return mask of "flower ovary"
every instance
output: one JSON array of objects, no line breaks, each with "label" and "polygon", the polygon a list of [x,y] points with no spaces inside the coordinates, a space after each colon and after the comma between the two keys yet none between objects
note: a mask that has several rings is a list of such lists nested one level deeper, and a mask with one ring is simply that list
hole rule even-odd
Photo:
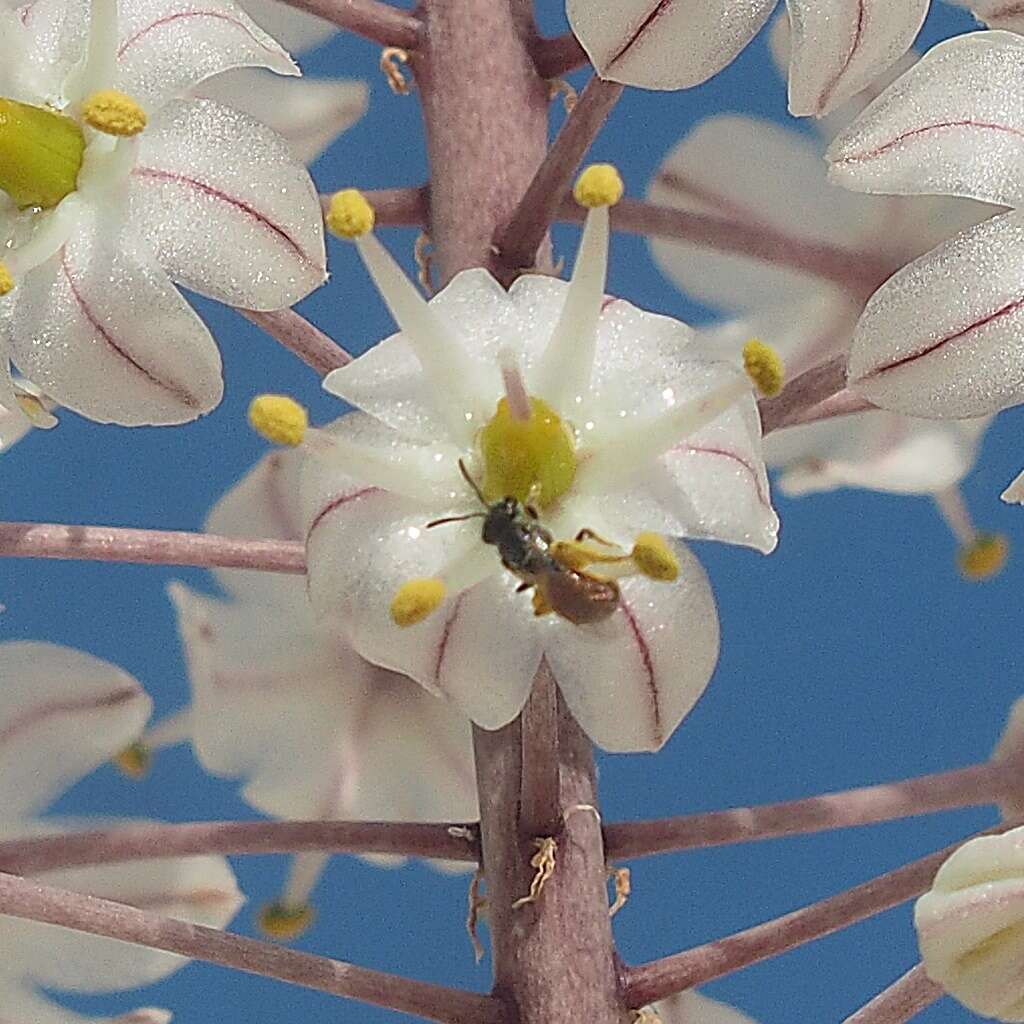
[{"label": "flower ovary", "polygon": [[79,125],[72,119],[48,109],[0,98],[0,187],[20,209],[32,208],[51,209],[76,189],[85,149],[85,141]]}]

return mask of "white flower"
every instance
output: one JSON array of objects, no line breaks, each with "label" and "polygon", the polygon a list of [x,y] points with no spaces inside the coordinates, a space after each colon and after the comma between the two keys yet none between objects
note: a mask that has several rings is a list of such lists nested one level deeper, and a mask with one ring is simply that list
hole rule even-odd
[{"label": "white flower", "polygon": [[756,1024],[751,1018],[728,1005],[705,996],[694,990],[689,990],[656,1003],[652,1008],[661,1024]]},{"label": "white flower", "polygon": [[[730,365],[701,357],[688,326],[604,295],[609,215],[604,207],[591,210],[571,283],[536,275],[521,277],[507,292],[483,269],[461,272],[428,305],[370,233],[358,238],[359,249],[402,331],[325,380],[327,389],[360,409],[310,439],[303,481],[310,597],[322,619],[370,660],[411,676],[432,691],[450,697],[474,722],[492,730],[510,721],[523,706],[541,659],[546,659],[573,714],[596,742],[610,750],[654,749],[662,745],[705,688],[718,656],[718,624],[711,590],[699,564],[682,543],[671,548],[647,531],[720,540],[772,551],[778,529],[760,453],[759,424],[749,382]],[[620,577],[621,601],[575,608],[584,614],[611,613],[600,623],[580,626],[549,610],[544,579],[531,599],[515,589],[524,576],[503,569],[496,549],[482,542],[481,518],[427,527],[439,517],[482,515],[481,505],[459,463],[491,502],[508,495],[537,504],[541,522],[559,542],[591,529],[615,545],[568,545],[593,572]],[[671,563],[672,584],[641,575],[634,553]],[[416,620],[403,598],[421,598],[423,620],[399,628],[392,619]],[[329,221],[338,228],[344,209],[333,209]],[[591,169],[614,192],[603,168]],[[572,583],[567,569],[554,582]]]},{"label": "white flower", "polygon": [[968,1008],[983,1016],[1010,1022],[1024,1021],[1024,828],[1016,828],[1000,835],[979,837],[964,844],[943,864],[934,878],[931,890],[919,899],[915,907],[915,926],[927,975]]},{"label": "white flower", "polygon": [[[0,836],[9,839],[89,827],[85,818],[73,822],[37,820],[33,817],[74,782],[114,756],[139,735],[151,710],[151,702],[134,678],[106,662],[78,651],[43,643],[13,642],[0,645]],[[42,989],[81,993],[113,992],[155,982],[185,965],[183,957],[44,924],[0,916],[0,1006],[5,1017],[29,1024],[79,1024],[83,1019],[52,1003],[42,994]],[[37,876],[46,883],[216,927],[225,927],[242,902],[232,872],[223,858],[206,856],[133,861],[128,863],[50,871]],[[169,1013],[146,1008],[117,1019],[120,1024],[167,1024]]]},{"label": "white flower", "polygon": [[229,0],[211,0],[199,9],[180,0],[137,0],[118,9],[115,0],[39,0],[19,11],[1,10],[0,95],[7,115],[1,143],[0,185],[11,199],[0,213],[1,292],[7,290],[4,330],[11,360],[56,401],[97,420],[129,424],[182,422],[214,408],[222,393],[219,353],[208,331],[171,282],[229,304],[256,309],[282,308],[302,297],[325,280],[325,259],[318,199],[305,170],[291,157],[286,142],[251,118],[206,100],[178,99],[207,77],[233,67],[256,64],[286,75],[298,72],[286,53]]},{"label": "white flower", "polygon": [[[778,0],[567,0],[567,13],[572,27],[602,78],[653,89],[678,89],[697,85],[720,71],[740,53],[767,21]],[[789,70],[789,109],[795,116],[822,115],[866,87],[909,49],[927,14],[930,0],[785,0],[794,40]]]},{"label": "white flower", "polygon": [[[652,201],[698,213],[725,216],[754,226],[763,225],[800,243],[834,245],[898,268],[952,234],[994,212],[994,208],[962,200],[919,198],[866,198],[828,184],[819,145],[795,131],[740,115],[721,115],[703,122],[669,154],[649,188]],[[710,350],[737,355],[741,343],[754,334],[774,346],[782,355],[789,378],[847,351],[864,301],[855,280],[847,288],[767,261],[721,253],[693,243],[656,240],[651,243],[657,263],[678,286],[704,302],[740,316],[742,320],[703,333],[702,339]],[[971,470],[986,421],[939,422],[874,411],[775,432],[764,444],[767,464],[781,468],[780,486],[785,493],[802,494],[848,486],[905,494],[925,493],[942,496]],[[834,131],[837,119],[850,119],[871,97],[859,96],[822,127]],[[777,58],[787,50],[782,31],[772,35]]]},{"label": "white flower", "polygon": [[[312,163],[336,138],[364,115],[368,104],[368,90],[365,83],[332,79],[282,79],[266,71],[242,69],[219,75],[202,84],[197,94],[251,114],[286,138],[297,158],[307,164]],[[296,56],[321,44],[337,32],[335,25],[279,0],[241,0],[240,5],[264,30],[290,53]]]},{"label": "white flower", "polygon": [[[1019,269],[1024,252],[1024,170],[1024,40],[1006,31],[970,33],[935,46],[913,70],[890,87],[829,149],[832,180],[861,191],[906,194],[933,193],[972,197],[1014,209],[960,234],[893,275],[870,299],[855,333],[849,366],[850,387],[877,405],[901,412],[939,418],[964,418],[990,413],[1024,401],[1024,306]],[[1004,500],[1019,501],[1024,487],[1019,480],[1004,493]]]},{"label": "white flower", "polygon": [[23,380],[13,381],[9,374],[0,370],[0,453],[5,452],[26,435],[32,427],[48,429],[56,425],[57,421],[52,412],[54,407],[52,402],[29,382]]},{"label": "white flower", "polygon": [[[366,662],[333,630],[327,631],[314,620],[301,577],[217,569],[216,577],[232,599],[224,602],[173,583],[170,589],[187,655],[193,698],[187,714],[187,730],[202,765],[214,774],[244,777],[243,798],[259,811],[281,818],[411,821],[473,821],[478,816],[470,722],[413,682]],[[302,539],[297,481],[301,452],[275,452],[266,457],[213,508],[206,527],[218,535]],[[315,853],[299,855],[280,903],[298,918],[328,856]],[[185,737],[162,735],[158,725],[152,745]]]}]

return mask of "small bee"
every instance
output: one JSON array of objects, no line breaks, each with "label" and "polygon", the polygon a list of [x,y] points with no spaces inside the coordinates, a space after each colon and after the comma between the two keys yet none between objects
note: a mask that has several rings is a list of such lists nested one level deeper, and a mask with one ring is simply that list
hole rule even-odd
[{"label": "small bee", "polygon": [[[479,517],[483,519],[482,541],[497,548],[503,566],[521,580],[517,593],[535,587],[533,602],[535,614],[539,616],[553,612],[578,626],[599,622],[611,616],[618,606],[620,597],[619,586],[612,580],[602,578],[566,564],[555,555],[556,543],[550,532],[541,525],[535,508],[509,496],[489,504],[460,459],[459,469],[486,511],[437,520],[427,524],[428,528],[445,523]],[[575,539],[581,540],[594,534],[582,529]]]}]

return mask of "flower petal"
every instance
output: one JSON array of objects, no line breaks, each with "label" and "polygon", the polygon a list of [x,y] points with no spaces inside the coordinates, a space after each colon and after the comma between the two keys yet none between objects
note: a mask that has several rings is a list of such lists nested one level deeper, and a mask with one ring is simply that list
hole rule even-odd
[{"label": "flower petal", "polygon": [[779,485],[784,494],[796,496],[844,487],[856,487],[899,494],[935,494],[957,484],[973,468],[981,435],[989,420],[922,420],[881,412],[872,412],[845,419],[845,430],[834,435],[831,455],[827,445],[818,445],[816,456],[794,462],[780,477]]},{"label": "flower petal", "polygon": [[858,121],[836,139],[827,152],[831,181],[859,191],[905,194],[940,193],[970,197],[1007,206],[1024,205],[1024,39],[1007,32],[974,32],[952,38],[932,48],[913,68],[870,105]]},{"label": "flower petal", "polygon": [[897,272],[871,297],[855,330],[848,366],[850,387],[878,406],[911,415],[950,418],[976,417],[1024,401],[1024,290],[1020,276],[1020,262],[1024,255],[1024,213],[1013,212],[991,219],[959,235]]},{"label": "flower petal", "polygon": [[196,94],[250,114],[260,120],[287,140],[296,159],[308,165],[323,153],[342,132],[349,128],[365,114],[368,103],[368,88],[363,82],[320,79],[283,80],[267,72],[241,70],[218,76],[204,83]]},{"label": "flower petal", "polygon": [[568,0],[566,7],[570,25],[602,78],[650,89],[681,89],[702,83],[729,64],[765,24],[777,0],[665,0]]},{"label": "flower petal", "polygon": [[730,1006],[709,998],[694,990],[688,990],[654,1004],[654,1008],[662,1024],[756,1024],[751,1018]]},{"label": "flower petal", "polygon": [[40,810],[71,784],[112,757],[140,735],[151,712],[151,701],[136,680],[116,666],[80,651],[51,644],[18,641],[0,645],[0,819],[12,822]]},{"label": "flower petal", "polygon": [[1024,472],[1021,472],[1001,494],[1001,498],[1005,503],[1013,504],[1024,505]]},{"label": "flower petal", "polygon": [[[218,928],[226,926],[244,902],[228,862],[221,857],[201,856],[154,859],[49,872],[37,876],[44,883],[127,904],[147,911]],[[9,924],[10,940],[4,942],[5,954],[11,949],[24,975],[39,986],[77,992],[111,992],[153,983],[182,968],[189,960],[180,956],[36,922],[20,921]]]},{"label": "flower petal", "polygon": [[[227,536],[303,541],[305,536],[299,491],[299,479],[304,453],[298,449],[271,451],[214,505],[205,522],[206,532]],[[305,582],[299,577],[257,571],[212,569],[213,573],[220,585],[234,597],[277,606],[281,611],[306,605]]]},{"label": "flower petal", "polygon": [[299,70],[282,47],[230,0],[134,0],[119,5],[119,43],[116,88],[138,101],[152,116],[173,98],[181,96],[203,80],[221,72],[240,67],[265,67],[283,75],[299,75]]},{"label": "flower petal", "polygon": [[929,0],[855,0],[787,0],[792,30],[792,46],[789,77],[789,109],[794,116],[822,115],[865,88],[907,52],[923,23],[929,9]]},{"label": "flower petal", "polygon": [[679,580],[670,584],[636,577],[621,582],[621,606],[611,619],[596,626],[579,627],[553,617],[546,621],[545,655],[570,711],[594,742],[611,753],[660,749],[703,692],[717,663],[719,647],[718,618],[710,585],[700,563],[683,545],[675,546],[681,565]]},{"label": "flower petal", "polygon": [[529,596],[515,593],[519,581],[506,571],[481,582],[458,597],[451,605],[435,649],[433,687],[480,727],[493,730],[504,726],[520,712],[528,697],[542,654],[542,629],[534,619]]},{"label": "flower petal", "polygon": [[182,423],[193,419],[217,406],[222,394],[220,355],[207,329],[156,264],[145,246],[123,223],[118,210],[84,204],[78,230],[59,253],[28,274],[16,289],[11,326],[11,355],[18,368],[58,402],[94,420],[129,425]]},{"label": "flower petal", "polygon": [[[3,1003],[5,1012],[12,1020],[35,1024],[170,1024],[173,1015],[168,1011],[151,1007],[140,1007],[116,1017],[86,1017],[73,1013],[27,987],[4,984],[0,988],[0,999]],[[5,942],[5,949],[11,948]]]},{"label": "flower petal", "polygon": [[970,9],[974,16],[993,29],[1003,29],[1020,33],[1024,31],[1024,9],[1021,5],[1010,0],[948,0],[953,4]]},{"label": "flower petal", "polygon": [[291,305],[321,285],[326,277],[323,226],[318,197],[305,169],[294,159],[285,141],[249,116],[203,99],[169,103],[141,135],[138,161],[132,175],[132,213],[145,228],[159,260],[172,278],[193,290],[228,304],[254,309],[273,309]]},{"label": "flower petal", "polygon": [[23,29],[19,47],[24,58],[19,62],[11,59],[9,70],[18,76],[23,90],[13,92],[11,97],[33,103],[48,102],[59,109],[64,103],[63,87],[65,80],[84,55],[89,19],[89,5],[87,0],[33,0],[17,6],[17,18]]},{"label": "flower petal", "polygon": [[[649,199],[660,204],[759,226],[802,242],[853,246],[875,234],[885,220],[885,206],[827,184],[818,146],[810,139],[784,127],[738,115],[720,115],[702,122],[668,155],[650,186]],[[824,288],[817,278],[764,261],[723,254],[698,244],[653,240],[650,247],[661,270],[684,291],[709,304],[733,310],[760,310],[771,306],[788,305]]]},{"label": "flower petal", "polygon": [[277,0],[241,0],[240,5],[264,30],[290,52],[297,53],[314,48],[328,39],[338,31],[338,27],[334,24],[291,5]]}]

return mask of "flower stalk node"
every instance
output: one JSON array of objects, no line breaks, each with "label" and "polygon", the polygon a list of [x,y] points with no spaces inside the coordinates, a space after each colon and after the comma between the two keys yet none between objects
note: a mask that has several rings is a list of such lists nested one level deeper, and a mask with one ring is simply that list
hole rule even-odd
[{"label": "flower stalk node", "polygon": [[620,867],[618,868],[609,868],[608,873],[609,879],[613,881],[615,898],[609,909],[609,916],[614,917],[626,904],[631,894],[631,872],[629,868]]},{"label": "flower stalk node", "polygon": [[142,742],[135,742],[125,748],[113,758],[113,762],[123,775],[132,780],[140,780],[148,774],[152,763],[152,752],[148,745]]},{"label": "flower stalk node", "polygon": [[284,942],[293,941],[307,931],[315,919],[315,910],[310,904],[291,906],[281,902],[273,902],[262,908],[259,917],[259,925],[262,932],[269,937]]},{"label": "flower stalk node", "polygon": [[468,891],[468,906],[466,922],[466,927],[474,952],[475,962],[479,964],[485,955],[485,951],[478,934],[479,919],[486,913],[487,901],[479,892],[484,879],[483,869],[478,868],[474,873]]},{"label": "flower stalk node", "polygon": [[755,338],[748,341],[743,348],[743,362],[745,371],[761,393],[767,397],[774,397],[781,392],[784,382],[784,369],[782,360],[776,349]]},{"label": "flower stalk node", "polygon": [[557,843],[550,836],[533,840],[537,851],[531,859],[530,863],[536,872],[531,882],[528,894],[514,901],[512,907],[516,909],[531,903],[536,903],[542,894],[544,887],[553,874],[556,866],[556,859]]},{"label": "flower stalk node", "polygon": [[390,46],[382,50],[379,63],[380,70],[384,75],[392,92],[397,95],[408,95],[412,89],[402,69],[402,65],[407,65],[409,61],[409,52],[399,47]]},{"label": "flower stalk node", "polygon": [[139,104],[129,96],[116,90],[108,89],[95,92],[85,99],[82,105],[82,120],[96,130],[105,134],[121,138],[133,137],[141,133],[147,125],[147,115]]},{"label": "flower stalk node", "polygon": [[1009,546],[1007,538],[1001,534],[979,533],[972,542],[962,547],[958,554],[958,562],[961,573],[965,579],[975,582],[985,581],[998,575],[1004,567],[1008,556]]},{"label": "flower stalk node", "polygon": [[326,221],[328,229],[334,234],[345,239],[354,240],[370,232],[374,228],[375,216],[374,209],[359,189],[344,189],[334,194],[331,199]]},{"label": "flower stalk node", "polygon": [[580,175],[574,187],[574,197],[578,203],[588,209],[613,206],[620,201],[624,193],[623,181],[616,167],[610,164],[593,164],[586,168]]},{"label": "flower stalk node", "polygon": [[424,620],[438,608],[445,598],[446,588],[442,580],[434,578],[410,580],[401,587],[392,601],[390,609],[392,620],[400,627],[412,626]]},{"label": "flower stalk node", "polygon": [[308,427],[308,414],[305,408],[289,396],[266,394],[255,397],[250,404],[248,415],[249,423],[258,434],[272,443],[290,447],[297,447],[304,440]]}]

